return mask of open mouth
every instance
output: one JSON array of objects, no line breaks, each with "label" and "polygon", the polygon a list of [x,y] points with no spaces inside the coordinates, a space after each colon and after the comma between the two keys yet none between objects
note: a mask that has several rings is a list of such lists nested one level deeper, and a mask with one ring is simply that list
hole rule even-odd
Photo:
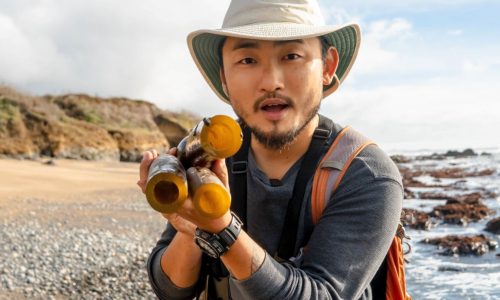
[{"label": "open mouth", "polygon": [[265,112],[270,113],[278,113],[285,110],[291,106],[291,102],[286,99],[282,98],[276,98],[278,97],[274,98],[270,98],[266,99],[260,103],[259,104],[259,109]]},{"label": "open mouth", "polygon": [[263,111],[270,112],[279,112],[289,107],[289,105],[285,103],[278,103],[274,104],[270,104],[262,105],[261,108]]}]

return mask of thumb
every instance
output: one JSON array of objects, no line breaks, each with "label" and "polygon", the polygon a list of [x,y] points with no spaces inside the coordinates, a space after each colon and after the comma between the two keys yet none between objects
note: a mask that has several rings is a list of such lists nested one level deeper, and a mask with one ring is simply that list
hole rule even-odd
[{"label": "thumb", "polygon": [[227,189],[229,189],[229,185],[228,172],[226,164],[224,159],[219,159],[214,161],[211,169],[217,176],[221,181]]}]

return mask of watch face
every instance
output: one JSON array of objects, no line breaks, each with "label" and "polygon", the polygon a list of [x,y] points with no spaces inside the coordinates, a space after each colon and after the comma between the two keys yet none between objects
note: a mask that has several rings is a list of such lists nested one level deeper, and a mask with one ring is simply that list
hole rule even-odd
[{"label": "watch face", "polygon": [[213,258],[217,258],[219,257],[218,252],[214,249],[212,245],[210,244],[205,240],[201,238],[197,237],[195,237],[196,244],[208,255]]}]

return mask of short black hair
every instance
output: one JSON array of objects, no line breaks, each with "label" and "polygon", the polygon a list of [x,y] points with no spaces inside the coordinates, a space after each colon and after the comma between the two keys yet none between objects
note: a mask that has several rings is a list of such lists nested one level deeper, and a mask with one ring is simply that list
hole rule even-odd
[{"label": "short black hair", "polygon": [[218,52],[217,50],[219,63],[221,69],[223,69],[223,63],[222,50],[226,40],[227,40],[227,37],[224,37],[219,43],[218,48]]},{"label": "short black hair", "polygon": [[323,63],[324,61],[325,63],[328,51],[328,50],[331,46],[328,41],[324,36],[320,36],[319,39],[320,39],[321,47],[321,52]]}]

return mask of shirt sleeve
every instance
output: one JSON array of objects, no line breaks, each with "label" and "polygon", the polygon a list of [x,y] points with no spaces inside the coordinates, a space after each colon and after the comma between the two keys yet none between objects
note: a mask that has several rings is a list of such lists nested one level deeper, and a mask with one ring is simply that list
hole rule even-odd
[{"label": "shirt sleeve", "polygon": [[302,257],[296,265],[288,263],[279,263],[271,257],[267,255],[260,269],[249,278],[242,281],[231,278],[232,284],[245,299],[358,299],[363,296],[386,255],[396,232],[402,206],[403,192],[399,171],[390,158],[377,147],[371,145],[361,152],[351,165],[338,188],[328,203],[305,248]]},{"label": "shirt sleeve", "polygon": [[195,285],[187,288],[180,288],[173,284],[169,277],[164,273],[160,263],[162,255],[176,234],[175,228],[168,223],[167,226],[160,239],[152,251],[148,259],[147,268],[150,284],[153,290],[159,299],[170,299],[174,300],[193,299],[195,296]]}]

